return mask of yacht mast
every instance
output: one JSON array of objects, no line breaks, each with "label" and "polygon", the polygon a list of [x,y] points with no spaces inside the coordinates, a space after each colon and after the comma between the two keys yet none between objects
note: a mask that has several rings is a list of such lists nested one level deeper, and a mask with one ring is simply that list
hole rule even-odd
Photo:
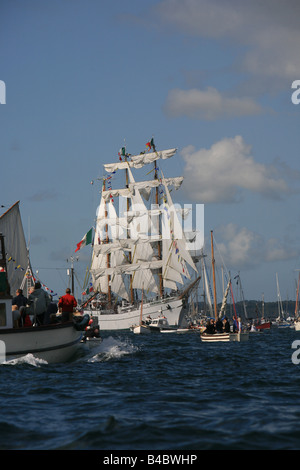
[{"label": "yacht mast", "polygon": [[212,261],[213,280],[214,294],[214,308],[215,320],[219,319],[218,318],[217,311],[217,302],[216,289],[215,270],[215,261],[214,256],[213,237],[213,231],[211,231],[211,243]]}]

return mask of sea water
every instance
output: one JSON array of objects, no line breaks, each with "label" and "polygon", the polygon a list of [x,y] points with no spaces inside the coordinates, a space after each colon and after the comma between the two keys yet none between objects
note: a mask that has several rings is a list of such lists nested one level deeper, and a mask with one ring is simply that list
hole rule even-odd
[{"label": "sea water", "polygon": [[186,450],[265,449],[300,449],[300,365],[294,348],[300,338],[300,333],[291,328],[281,329],[272,326],[270,331],[250,334],[249,341],[242,343],[202,343],[198,333],[135,335],[130,332],[104,332],[102,342],[94,347],[83,345],[71,362],[60,364],[48,364],[29,355],[0,365],[1,401],[0,434],[0,450],[7,450],[155,450],[182,451]]}]

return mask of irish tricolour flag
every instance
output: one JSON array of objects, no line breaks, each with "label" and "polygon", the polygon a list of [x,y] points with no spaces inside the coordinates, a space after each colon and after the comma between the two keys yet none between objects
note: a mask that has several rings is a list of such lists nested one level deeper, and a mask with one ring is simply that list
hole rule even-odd
[{"label": "irish tricolour flag", "polygon": [[77,242],[77,247],[75,251],[76,252],[82,248],[83,247],[87,245],[92,243],[92,227],[84,236],[82,240],[78,243]]}]

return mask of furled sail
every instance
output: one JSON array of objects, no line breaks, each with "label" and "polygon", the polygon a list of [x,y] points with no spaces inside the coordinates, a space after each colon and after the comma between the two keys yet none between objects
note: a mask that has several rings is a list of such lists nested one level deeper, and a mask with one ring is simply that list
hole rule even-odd
[{"label": "furled sail", "polygon": [[221,308],[219,314],[219,318],[222,318],[223,314],[224,315],[229,291],[231,282],[231,280],[229,279],[226,290],[224,294],[222,303]]},{"label": "furled sail", "polygon": [[105,163],[104,167],[107,172],[111,172],[115,171],[119,169],[127,169],[128,167],[133,168],[141,168],[145,165],[153,162],[159,159],[167,159],[171,157],[176,153],[177,149],[176,148],[170,149],[162,151],[155,152],[134,156],[130,156],[131,160],[127,162],[126,160],[125,162],[121,161],[116,163],[106,164]]}]

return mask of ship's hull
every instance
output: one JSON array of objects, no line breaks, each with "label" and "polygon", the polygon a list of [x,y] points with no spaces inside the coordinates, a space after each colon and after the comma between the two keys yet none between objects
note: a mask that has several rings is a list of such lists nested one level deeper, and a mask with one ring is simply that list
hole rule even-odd
[{"label": "ship's hull", "polygon": [[270,329],[271,327],[271,322],[264,322],[266,323],[262,323],[258,325],[255,325],[256,329],[261,330],[266,329]]},{"label": "ship's hull", "polygon": [[13,328],[0,330],[1,352],[1,362],[7,361],[31,354],[36,358],[44,360],[49,363],[62,362],[68,361],[74,355],[81,340],[82,332],[76,330],[72,322],[63,324],[35,327],[26,327],[17,329]]},{"label": "ship's hull", "polygon": [[[87,313],[98,319],[99,326],[101,331],[110,330],[124,330],[129,329],[134,325],[139,325],[140,321],[140,309],[131,307],[125,308],[124,307],[117,313],[106,313],[101,310],[86,310],[85,313]],[[162,315],[166,317],[170,326],[177,326],[182,324],[183,316],[183,303],[182,299],[175,298],[172,298],[161,301],[143,302],[143,320],[146,320],[148,316],[153,318]]]},{"label": "ship's hull", "polygon": [[218,342],[243,342],[248,340],[249,338],[249,334],[248,332],[242,333],[237,332],[239,333],[222,333],[208,334],[204,333],[200,335],[202,342],[209,342],[213,343]]}]

